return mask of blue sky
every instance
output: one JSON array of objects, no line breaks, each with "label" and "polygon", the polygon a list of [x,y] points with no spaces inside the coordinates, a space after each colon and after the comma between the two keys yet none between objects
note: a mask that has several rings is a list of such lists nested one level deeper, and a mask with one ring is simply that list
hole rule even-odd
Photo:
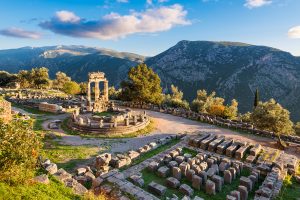
[{"label": "blue sky", "polygon": [[155,55],[169,48],[181,40],[238,41],[258,45],[272,46],[290,52],[294,55],[300,56],[300,0],[178,0],[56,0],[2,0],[0,4],[0,49],[16,48],[26,46],[76,45],[82,45],[106,48],[122,51],[127,51],[149,56]]}]

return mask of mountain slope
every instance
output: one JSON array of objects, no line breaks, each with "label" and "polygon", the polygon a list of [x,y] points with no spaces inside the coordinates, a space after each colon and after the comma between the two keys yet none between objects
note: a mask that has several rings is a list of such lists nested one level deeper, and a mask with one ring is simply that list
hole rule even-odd
[{"label": "mountain slope", "polygon": [[54,77],[57,71],[63,71],[77,81],[86,81],[88,72],[95,71],[101,71],[105,72],[110,81],[110,85],[118,85],[126,76],[126,74],[130,67],[137,65],[139,63],[144,61],[145,57],[135,54],[124,52],[119,52],[107,49],[94,48],[81,46],[75,46],[56,46],[32,48],[33,47],[27,47],[16,49],[4,50],[0,50],[0,70],[4,70],[15,73],[22,69],[30,69],[33,67],[37,67],[44,66],[50,69],[50,77]]},{"label": "mountain slope", "polygon": [[6,50],[0,50],[0,70],[5,70],[11,72],[17,72],[22,69],[29,69],[36,67],[44,66],[50,69],[50,74],[53,79],[57,71],[64,71],[76,81],[86,81],[88,72],[95,71],[101,71],[105,72],[110,84],[116,86],[125,78],[129,68],[138,64],[138,63],[145,62],[155,70],[161,77],[163,87],[166,92],[172,83],[177,86],[184,92],[185,98],[191,101],[195,97],[197,89],[205,89],[209,91],[216,91],[218,95],[229,100],[236,98],[239,103],[239,108],[242,113],[252,109],[254,94],[257,87],[260,91],[261,100],[267,100],[270,98],[274,98],[280,103],[291,111],[294,120],[300,120],[300,71],[300,58],[293,56],[289,53],[272,48],[263,46],[256,46],[242,43],[226,42],[190,41],[182,41],[169,49],[153,57],[147,59],[143,56],[129,53],[119,52],[107,49],[94,48],[82,46],[55,46],[34,48],[28,47]]},{"label": "mountain slope", "polygon": [[254,93],[257,87],[260,91],[262,100],[267,100],[270,98],[274,98],[288,108],[292,113],[294,119],[299,119],[300,108],[297,106],[300,102],[300,59],[293,56],[289,53],[268,47],[250,45],[241,43],[223,42],[187,41],[181,41],[181,42],[162,53],[147,60],[147,64],[153,68],[160,76],[164,87],[166,88],[173,83],[181,88],[189,101],[195,97],[197,89],[205,89],[209,91],[216,91],[218,95],[223,97],[229,100],[235,98],[240,102],[239,109],[244,112],[252,109]]}]

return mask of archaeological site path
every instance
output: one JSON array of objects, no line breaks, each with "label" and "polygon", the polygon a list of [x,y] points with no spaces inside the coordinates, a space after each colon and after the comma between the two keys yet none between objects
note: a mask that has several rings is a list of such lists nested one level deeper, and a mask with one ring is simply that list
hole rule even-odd
[{"label": "archaeological site path", "polygon": [[[156,139],[158,139],[174,133],[192,133],[200,131],[213,133],[236,139],[253,143],[259,143],[266,146],[274,148],[277,142],[269,138],[258,137],[258,136],[242,133],[237,132],[233,130],[221,128],[217,126],[203,123],[171,115],[147,110],[147,112],[151,117],[155,124],[155,129],[149,134],[134,138],[111,139],[91,138],[86,138],[79,136],[66,134],[62,129],[55,130],[55,132],[61,136],[58,140],[60,143],[68,145],[95,145],[100,146],[107,145],[109,142],[111,152],[122,152],[127,151],[131,149],[136,149]],[[69,114],[62,114],[64,115],[52,116],[48,116],[49,120],[48,120],[43,123],[43,129],[48,130],[48,125],[51,121],[60,119],[61,120],[65,119]],[[300,155],[300,148],[292,145],[284,152],[297,156],[299,159]]]}]

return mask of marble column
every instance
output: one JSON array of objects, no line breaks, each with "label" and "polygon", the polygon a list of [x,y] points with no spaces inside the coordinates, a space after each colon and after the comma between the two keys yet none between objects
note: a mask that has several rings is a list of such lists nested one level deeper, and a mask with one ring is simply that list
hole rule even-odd
[{"label": "marble column", "polygon": [[108,95],[108,81],[106,81],[108,80],[104,81],[104,97],[105,101],[108,101],[109,100]]},{"label": "marble column", "polygon": [[91,102],[91,91],[90,84],[92,83],[88,82],[87,91],[87,98],[88,102]]},{"label": "marble column", "polygon": [[99,100],[100,91],[99,86],[99,82],[95,82],[95,102],[98,98]]}]

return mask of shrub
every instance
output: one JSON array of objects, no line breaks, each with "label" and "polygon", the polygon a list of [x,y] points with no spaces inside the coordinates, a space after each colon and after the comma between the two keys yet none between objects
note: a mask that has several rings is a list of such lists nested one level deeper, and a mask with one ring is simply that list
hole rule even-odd
[{"label": "shrub", "polygon": [[20,120],[10,121],[9,125],[0,121],[0,181],[4,181],[10,184],[21,183],[23,182],[32,175],[35,167],[40,146],[40,141],[38,137],[33,130],[33,120],[25,121]]}]

